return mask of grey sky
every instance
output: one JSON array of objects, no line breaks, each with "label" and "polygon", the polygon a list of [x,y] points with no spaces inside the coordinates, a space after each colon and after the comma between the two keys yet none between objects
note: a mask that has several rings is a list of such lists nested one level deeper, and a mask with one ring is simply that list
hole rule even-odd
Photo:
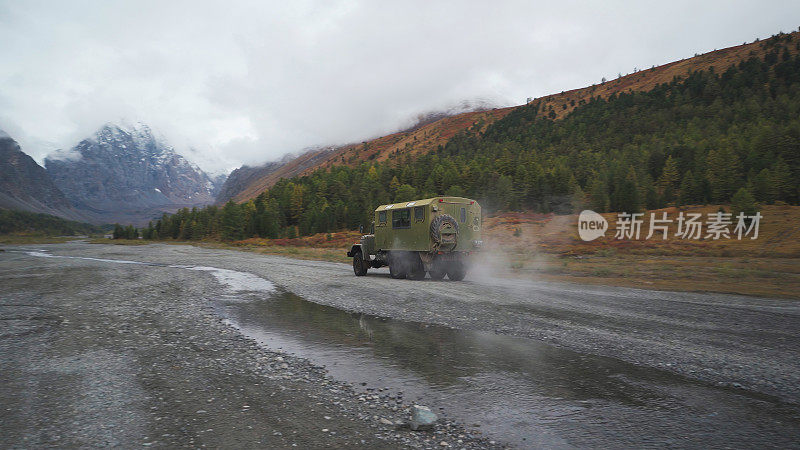
[{"label": "grey sky", "polygon": [[536,2],[327,1],[323,2],[153,1],[0,1],[0,127],[19,140],[24,150],[39,161],[53,149],[71,147],[106,122],[122,120],[146,122],[166,136],[175,147],[206,170],[217,171],[271,160],[306,147],[359,141],[408,126],[418,113],[457,107],[463,100],[480,100],[502,105],[522,104],[526,98],[580,87],[624,73],[786,31],[795,31],[800,23],[800,1]]}]

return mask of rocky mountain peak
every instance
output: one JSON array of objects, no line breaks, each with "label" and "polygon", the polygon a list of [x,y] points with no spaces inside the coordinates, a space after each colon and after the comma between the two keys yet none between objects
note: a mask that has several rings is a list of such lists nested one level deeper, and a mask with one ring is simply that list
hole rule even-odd
[{"label": "rocky mountain peak", "polygon": [[180,155],[175,150],[165,139],[156,135],[149,126],[139,123],[131,125],[109,123],[68,151],[56,152],[45,159],[45,167],[55,183],[76,206],[113,218],[127,217],[129,221],[143,222],[165,211],[169,212],[185,206],[190,207],[212,203],[218,188],[217,183],[203,171]]}]

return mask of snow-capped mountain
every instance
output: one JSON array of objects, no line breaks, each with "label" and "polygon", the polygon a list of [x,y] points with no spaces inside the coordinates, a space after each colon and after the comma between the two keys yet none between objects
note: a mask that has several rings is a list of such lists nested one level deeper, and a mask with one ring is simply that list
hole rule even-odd
[{"label": "snow-capped mountain", "polygon": [[172,212],[184,206],[191,207],[213,203],[219,182],[180,155],[162,138],[157,137],[147,125],[121,126],[113,124],[107,124],[89,138],[82,141],[71,150],[55,152],[45,159],[46,170],[58,187],[77,208],[88,211],[109,222],[116,221],[142,224],[164,212]]}]

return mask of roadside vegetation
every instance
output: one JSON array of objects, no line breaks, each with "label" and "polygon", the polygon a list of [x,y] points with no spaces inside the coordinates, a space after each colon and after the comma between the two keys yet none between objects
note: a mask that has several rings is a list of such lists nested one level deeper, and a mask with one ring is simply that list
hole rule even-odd
[{"label": "roadside vegetation", "polygon": [[[581,241],[577,231],[577,215],[560,215],[552,213],[514,212],[498,213],[485,219],[483,234],[485,249],[477,259],[471,278],[480,282],[497,278],[520,278],[635,287],[650,289],[725,293],[788,298],[797,298],[800,291],[800,242],[796,224],[800,222],[800,207],[787,205],[766,205],[761,208],[762,217],[758,239],[684,239],[676,238],[677,225],[673,222],[668,229],[668,239],[663,240],[658,236],[645,239],[647,233],[646,222],[639,240],[615,239],[616,213],[603,213],[610,227],[605,237],[589,242]],[[206,240],[165,240],[160,242],[168,244],[189,244],[210,248],[223,248],[302,259],[319,260],[349,264],[352,260],[344,254],[360,236],[359,231],[342,231],[291,238],[250,238],[232,241]],[[694,205],[679,208],[673,207],[645,212],[659,215],[665,212],[673,218],[679,213],[699,213],[706,216],[722,209],[731,212],[728,205]],[[129,245],[143,245],[153,241],[96,239],[94,243]]]},{"label": "roadside vegetation", "polygon": [[29,239],[50,236],[63,236],[86,235],[103,233],[103,227],[80,222],[67,220],[56,216],[46,214],[15,210],[0,209],[0,235],[5,239],[10,239],[9,236],[18,236],[18,239]]},{"label": "roadside vegetation", "polygon": [[0,235],[0,245],[18,245],[41,244],[55,244],[68,242],[76,239],[76,236],[53,236],[22,234],[7,234],[5,235]]},{"label": "roadside vegetation", "polygon": [[[507,213],[488,218],[484,223],[484,238],[488,257],[484,258],[487,270],[485,276],[517,277],[669,290],[717,292],[789,298],[798,298],[800,290],[800,242],[797,238],[797,224],[800,220],[800,206],[766,205],[761,208],[762,217],[758,239],[682,239],[675,236],[677,223],[670,223],[667,240],[661,239],[660,233],[646,240],[648,229],[645,221],[640,239],[615,239],[616,213],[603,214],[611,227],[606,236],[590,242],[584,242],[577,235],[577,216],[533,213]],[[731,212],[727,205],[695,205],[678,208],[674,207],[648,211],[645,216],[666,214],[674,219],[679,213],[700,213],[705,217],[722,209]]]}]

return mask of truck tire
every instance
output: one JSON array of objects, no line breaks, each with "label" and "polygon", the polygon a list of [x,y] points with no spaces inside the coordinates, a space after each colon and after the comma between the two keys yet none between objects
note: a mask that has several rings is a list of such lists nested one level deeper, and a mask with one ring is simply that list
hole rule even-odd
[{"label": "truck tire", "polygon": [[447,214],[442,213],[433,218],[430,225],[430,235],[435,248],[442,244],[441,231],[442,225],[446,223],[450,223],[458,236],[458,224],[456,220],[451,216]]},{"label": "truck tire", "polygon": [[394,253],[390,253],[388,262],[389,266],[390,276],[395,279],[401,279],[406,277],[407,270],[404,263],[403,259]]},{"label": "truck tire", "polygon": [[447,274],[449,279],[453,281],[461,281],[465,278],[466,274],[466,267],[463,263],[459,261],[460,262],[453,262],[448,265],[447,270]]},{"label": "truck tire", "polygon": [[367,274],[367,265],[364,260],[361,250],[357,250],[353,257],[353,269],[356,276],[363,276]]},{"label": "truck tire", "polygon": [[446,272],[440,269],[431,268],[432,269],[427,272],[432,280],[442,280],[446,274]]},{"label": "truck tire", "polygon": [[446,274],[446,271],[442,261],[437,257],[435,257],[432,262],[430,269],[428,272],[432,280],[442,280]]},{"label": "truck tire", "polygon": [[420,280],[424,279],[426,272],[422,261],[417,253],[410,253],[408,256],[408,267],[407,278],[414,280]]}]

